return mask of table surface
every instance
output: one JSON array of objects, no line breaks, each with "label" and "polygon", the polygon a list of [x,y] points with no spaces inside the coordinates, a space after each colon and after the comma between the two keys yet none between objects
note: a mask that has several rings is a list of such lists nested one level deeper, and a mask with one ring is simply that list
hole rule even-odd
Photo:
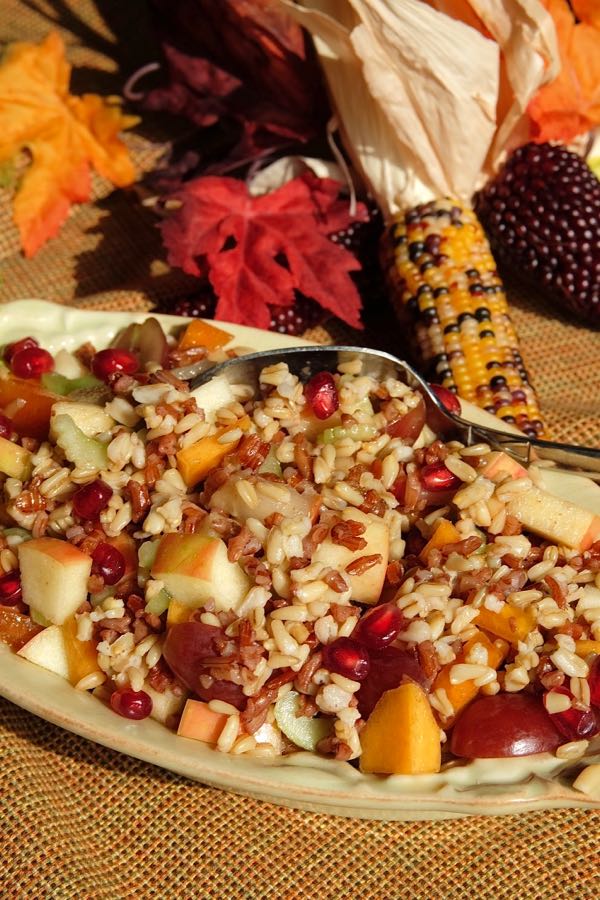
[{"label": "table surface", "polygon": [[[178,897],[301,900],[305,898],[487,898],[597,898],[600,888],[599,813],[564,810],[494,818],[479,817],[435,823],[373,823],[283,809],[195,784],[72,735],[0,700],[0,806],[3,826],[0,847],[3,897],[106,898]],[[194,288],[188,277],[166,269],[154,218],[130,193],[110,193],[107,184],[94,183],[94,202],[75,209],[61,233],[30,262],[21,258],[10,212],[9,195],[0,192],[0,302],[33,296],[96,309],[145,309],[162,300],[188,296]],[[129,73],[157,56],[144,0],[103,0],[96,5],[90,0],[3,0],[0,11],[0,42],[43,37],[54,22],[66,38],[78,88],[117,94]],[[539,301],[511,291],[512,308],[527,363],[554,435],[560,439],[600,445],[600,335],[548,312]],[[128,140],[140,172],[153,168],[169,137],[148,119]],[[322,329],[308,336],[328,340]]]}]

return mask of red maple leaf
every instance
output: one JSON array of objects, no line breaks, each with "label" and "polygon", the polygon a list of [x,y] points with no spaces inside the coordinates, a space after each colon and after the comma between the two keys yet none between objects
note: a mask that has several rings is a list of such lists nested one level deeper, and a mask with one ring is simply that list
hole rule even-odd
[{"label": "red maple leaf", "polygon": [[354,221],[367,221],[368,215],[365,205],[358,203],[355,215],[350,215],[348,202],[340,198],[340,185],[332,179],[321,179],[307,173],[290,181],[271,193],[256,197],[250,195],[244,182],[233,178],[206,176],[190,181],[174,195],[183,205],[161,225],[170,264],[180,267],[189,274],[200,276],[207,273],[218,299],[216,318],[263,328],[269,328],[271,316],[267,305],[292,306],[297,291],[311,298],[354,328],[360,328],[360,296],[349,273],[362,268],[354,255],[328,239],[327,235],[346,229]]}]

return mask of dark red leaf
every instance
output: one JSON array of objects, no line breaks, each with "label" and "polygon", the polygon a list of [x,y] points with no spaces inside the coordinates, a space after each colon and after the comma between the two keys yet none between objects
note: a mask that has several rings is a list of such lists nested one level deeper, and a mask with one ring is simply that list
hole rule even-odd
[{"label": "dark red leaf", "polygon": [[211,283],[218,298],[216,318],[268,329],[272,318],[267,305],[291,306],[297,291],[312,299],[353,327],[360,328],[360,296],[349,274],[361,267],[354,255],[328,239],[327,235],[344,230],[353,221],[367,221],[367,208],[359,202],[355,215],[350,215],[348,202],[339,198],[340,184],[330,179],[319,179],[308,172],[270,193],[255,198],[250,195],[244,182],[237,179],[209,176],[192,180],[173,196],[182,203],[182,207],[162,224],[163,237],[169,253],[169,262],[190,274],[200,276],[207,266]]}]

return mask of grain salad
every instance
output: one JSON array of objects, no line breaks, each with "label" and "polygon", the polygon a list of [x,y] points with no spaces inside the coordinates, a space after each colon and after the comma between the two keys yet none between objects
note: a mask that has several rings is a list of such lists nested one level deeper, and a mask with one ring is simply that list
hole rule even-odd
[{"label": "grain salad", "polygon": [[[422,395],[393,377],[378,381],[364,372],[358,356],[303,383],[280,361],[261,370],[259,391],[218,377],[193,390],[181,367],[226,359],[227,332],[197,320],[172,337],[153,318],[120,334],[111,347],[50,354],[29,337],[5,347],[0,372],[0,639],[25,658],[69,680],[76,691],[91,691],[123,718],[154,718],[189,740],[203,741],[222,753],[276,758],[302,750],[353,762],[364,772],[417,775],[478,757],[506,757],[551,752],[564,759],[581,759],[600,730],[600,516],[548,489],[540,469],[522,466],[483,443],[469,446],[434,433]],[[438,388],[440,400],[454,410],[461,408],[455,395]]]}]

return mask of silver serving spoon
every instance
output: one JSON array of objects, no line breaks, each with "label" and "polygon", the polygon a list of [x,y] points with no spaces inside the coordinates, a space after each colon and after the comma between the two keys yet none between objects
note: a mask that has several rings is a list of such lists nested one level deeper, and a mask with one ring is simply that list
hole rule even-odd
[{"label": "silver serving spoon", "polygon": [[[362,347],[328,345],[317,345],[258,352],[236,357],[206,369],[193,377],[191,388],[196,388],[217,376],[225,376],[231,384],[247,384],[258,392],[260,371],[265,367],[280,362],[285,362],[292,373],[305,382],[319,371],[335,372],[338,364],[359,357],[363,364],[362,374],[370,375],[379,380],[391,377],[402,381],[423,395],[434,430],[447,438],[456,437],[467,445],[483,441],[495,449],[504,451],[523,465],[536,461],[547,460],[569,471],[600,481],[600,449],[557,443],[519,435],[471,422],[449,412],[424,380],[409,364],[385,352]],[[187,370],[175,370],[183,377],[190,377],[192,366]]]}]

